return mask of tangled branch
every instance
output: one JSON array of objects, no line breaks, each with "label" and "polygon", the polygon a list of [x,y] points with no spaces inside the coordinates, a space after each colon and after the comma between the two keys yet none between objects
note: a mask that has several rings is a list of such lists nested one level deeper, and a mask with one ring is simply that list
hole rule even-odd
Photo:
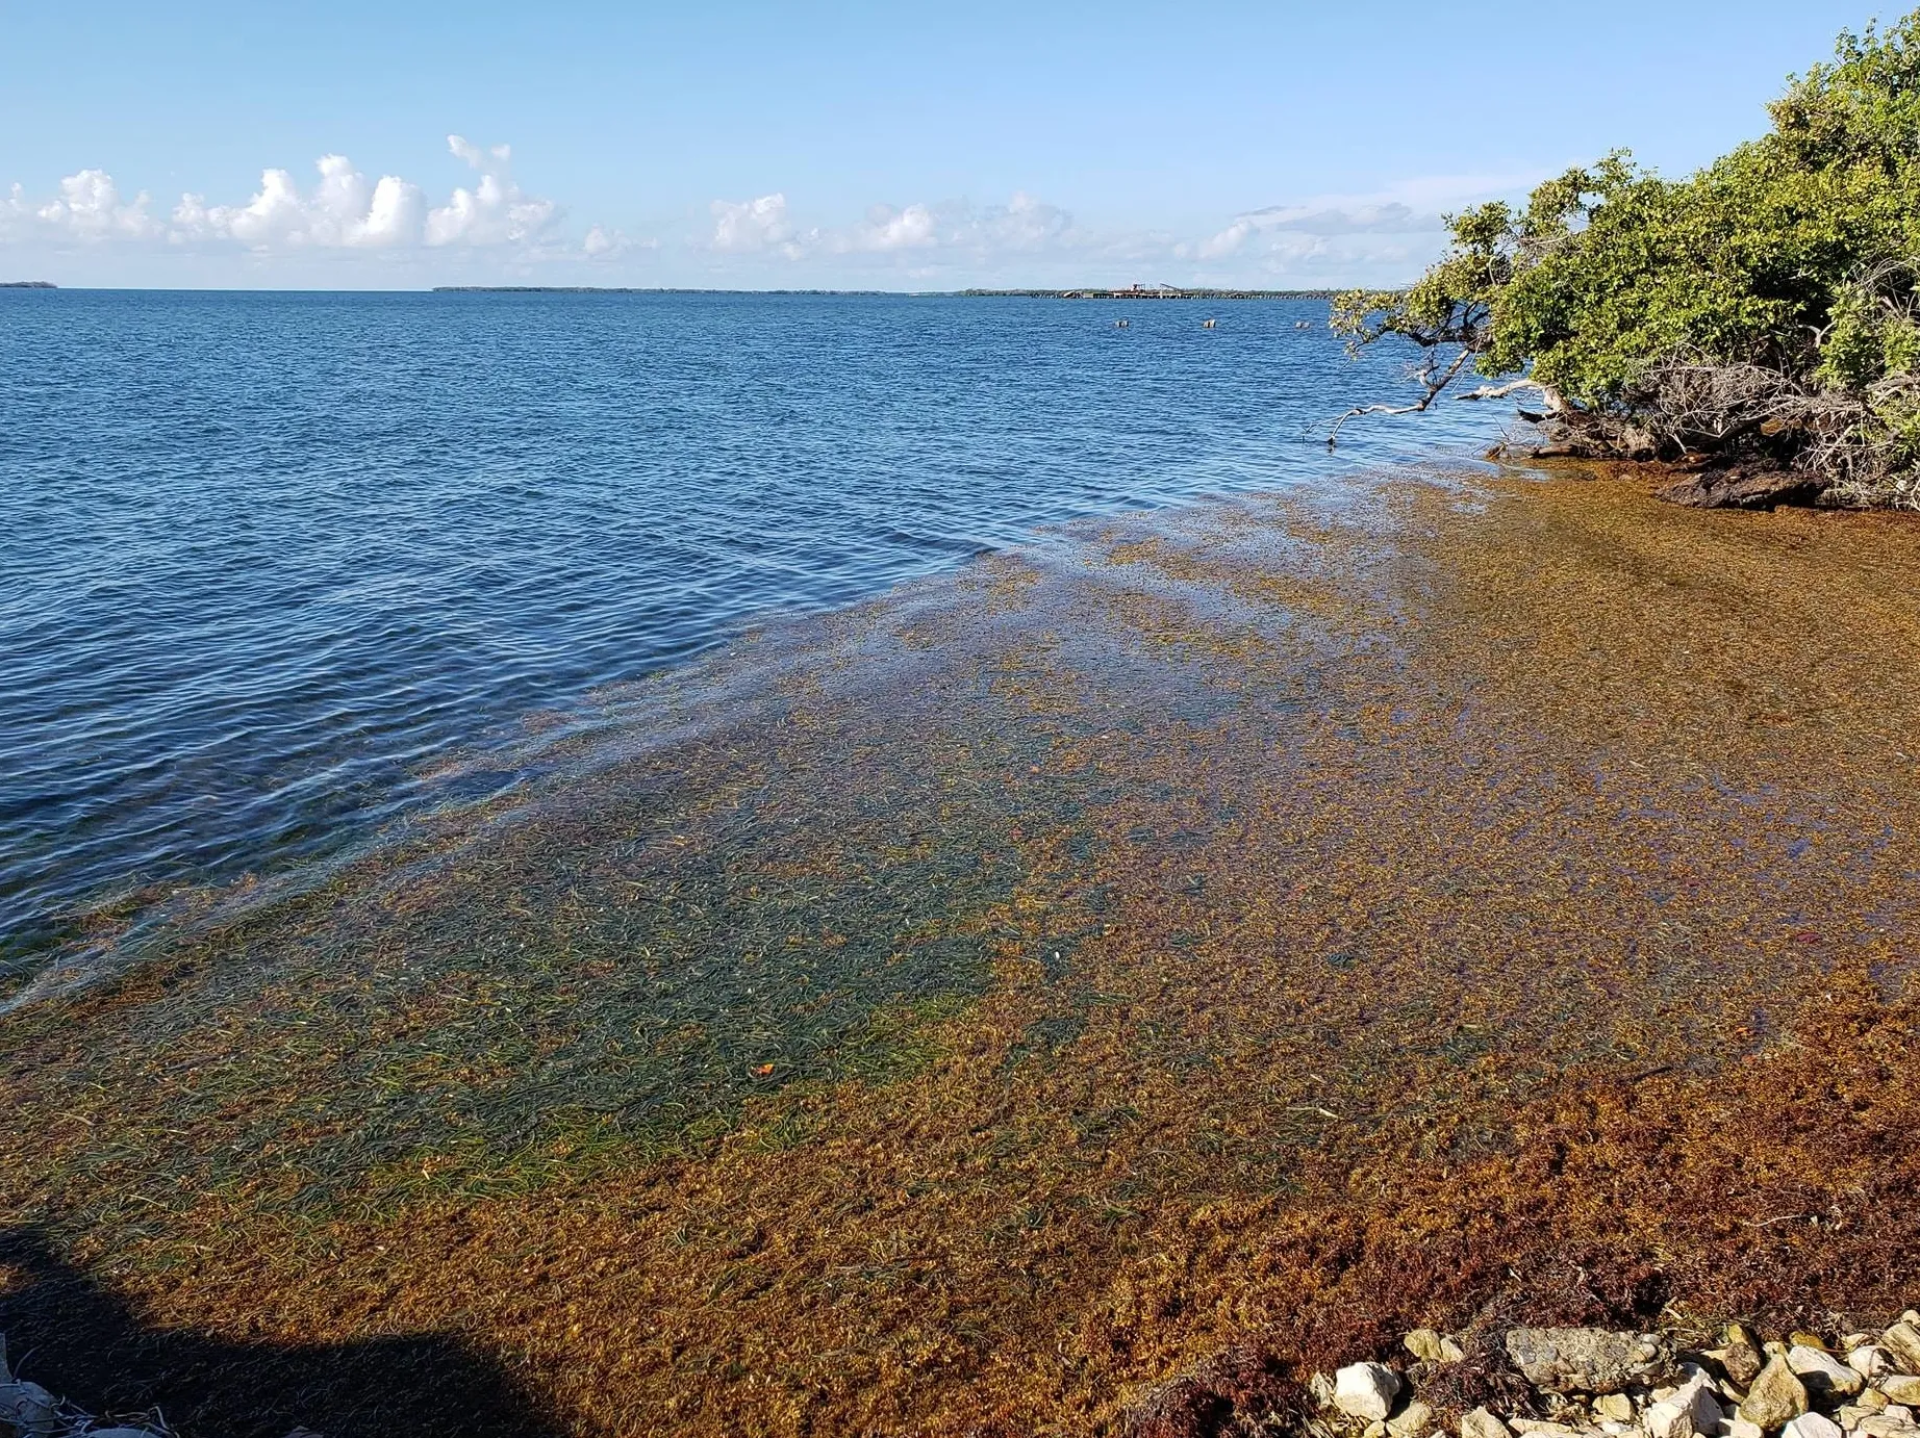
[{"label": "tangled branch", "polygon": [[1470,350],[1462,348],[1444,370],[1440,370],[1435,359],[1430,356],[1420,369],[1415,372],[1415,378],[1424,385],[1425,392],[1417,402],[1404,406],[1377,404],[1351,408],[1336,419],[1327,437],[1327,448],[1335,449],[1340,430],[1349,419],[1375,414],[1397,416],[1425,412],[1448,387],[1458,375],[1472,354]]}]

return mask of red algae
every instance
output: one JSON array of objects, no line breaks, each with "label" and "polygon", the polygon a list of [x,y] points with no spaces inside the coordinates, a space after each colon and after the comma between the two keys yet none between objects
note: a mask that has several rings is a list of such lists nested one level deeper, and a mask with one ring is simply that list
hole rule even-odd
[{"label": "red algae", "polygon": [[[22,1265],[0,1299],[0,1321],[43,1349],[45,1374],[97,1408],[163,1405],[183,1431],[648,1434],[1225,1433],[1295,1409],[1308,1370],[1390,1347],[1414,1324],[1886,1315],[1920,1245],[1920,1075],[1912,1060],[1917,697],[1897,658],[1920,650],[1908,592],[1920,530],[1885,517],[1703,514],[1658,506],[1627,481],[1392,481],[1338,509],[1278,498],[1113,524],[779,634],[630,700],[644,724],[552,736],[538,800],[494,822],[348,869],[322,887],[179,936],[119,979],[21,1009],[0,1021],[11,1150],[0,1170],[0,1213],[138,1321],[117,1339]],[[526,1393],[540,1422],[463,1408],[430,1372],[288,1362],[417,1333],[452,1334]],[[141,1365],[183,1331],[208,1344],[186,1371]]]}]

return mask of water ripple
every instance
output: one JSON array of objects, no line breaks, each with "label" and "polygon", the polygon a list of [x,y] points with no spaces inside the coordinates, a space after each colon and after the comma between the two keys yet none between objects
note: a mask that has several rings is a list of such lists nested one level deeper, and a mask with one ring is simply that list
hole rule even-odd
[{"label": "water ripple", "polygon": [[1218,492],[1333,481],[1349,467],[1487,440],[1500,418],[1466,406],[1428,423],[1360,427],[1338,457],[1318,442],[1328,418],[1349,403],[1400,394],[1398,357],[1349,365],[1316,302],[1228,304],[1211,332],[1196,304],[1131,304],[1121,332],[1112,305],[885,297],[312,295],[0,291],[0,908],[0,979],[34,969],[86,908],[150,888],[209,883],[334,852],[435,795],[422,778],[449,752],[507,738],[523,716],[701,651],[766,612],[837,605],[1032,536],[1044,524]]}]

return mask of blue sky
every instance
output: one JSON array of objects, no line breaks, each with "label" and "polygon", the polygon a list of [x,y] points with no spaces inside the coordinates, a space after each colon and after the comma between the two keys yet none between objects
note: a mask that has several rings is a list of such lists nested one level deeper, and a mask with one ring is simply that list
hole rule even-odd
[{"label": "blue sky", "polygon": [[1163,5],[1147,3],[749,4],[301,4],[6,0],[0,27],[0,276],[82,285],[399,288],[458,282],[902,288],[1150,282],[1291,286],[1400,282],[1439,252],[1439,214],[1625,145],[1662,170],[1686,171],[1764,127],[1763,103],[1874,9],[1826,0],[1679,0],[1489,8],[1396,3]]}]

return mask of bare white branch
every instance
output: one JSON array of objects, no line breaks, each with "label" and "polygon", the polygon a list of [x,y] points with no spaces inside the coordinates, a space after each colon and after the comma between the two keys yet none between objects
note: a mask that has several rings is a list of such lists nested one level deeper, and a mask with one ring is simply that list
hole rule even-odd
[{"label": "bare white branch", "polygon": [[1435,362],[1430,358],[1416,375],[1426,386],[1424,395],[1415,403],[1399,407],[1377,404],[1352,408],[1335,420],[1327,439],[1328,449],[1336,448],[1339,431],[1349,419],[1376,414],[1395,416],[1425,412],[1462,370],[1474,351],[1463,347],[1447,367],[1435,377]]},{"label": "bare white branch", "polygon": [[1553,398],[1553,391],[1547,386],[1532,378],[1524,378],[1501,385],[1487,385],[1457,396],[1460,401],[1479,401],[1505,398],[1523,390],[1531,389]]}]

